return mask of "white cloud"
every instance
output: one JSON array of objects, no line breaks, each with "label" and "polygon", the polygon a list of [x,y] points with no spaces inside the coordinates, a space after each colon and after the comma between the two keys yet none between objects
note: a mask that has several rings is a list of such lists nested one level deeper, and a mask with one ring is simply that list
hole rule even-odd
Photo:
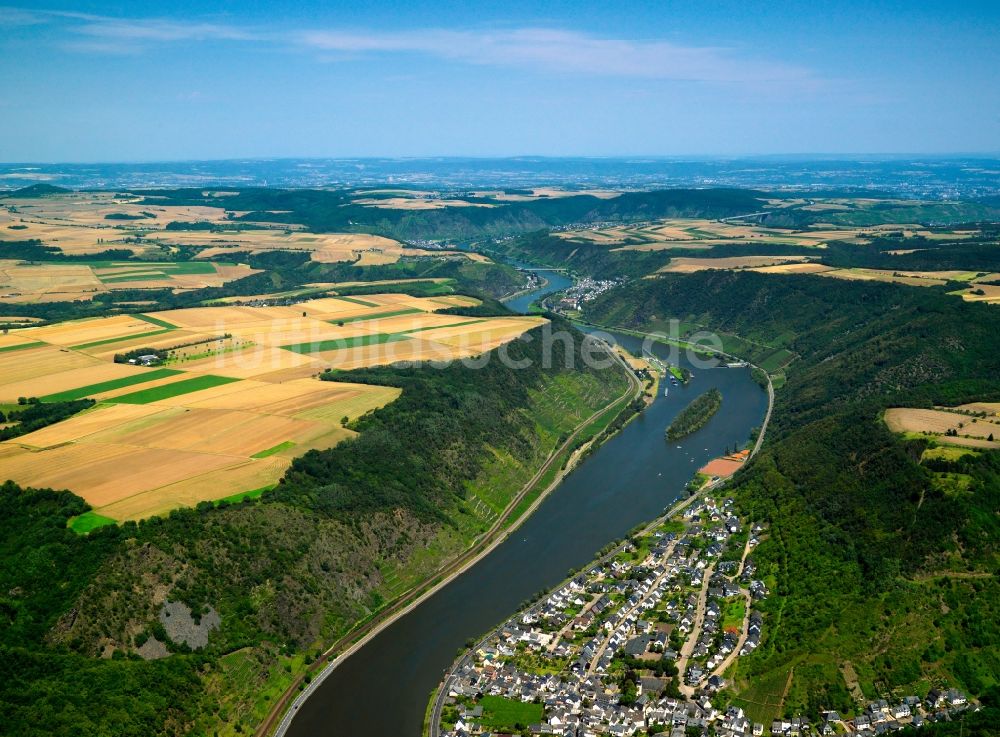
[{"label": "white cloud", "polygon": [[18,8],[6,7],[0,7],[0,27],[6,27],[36,25],[46,22],[45,17],[34,12]]},{"label": "white cloud", "polygon": [[0,23],[50,23],[67,35],[60,43],[65,48],[83,52],[121,52],[116,43],[131,53],[151,45],[217,41],[274,45],[316,52],[323,61],[349,59],[361,56],[418,55],[463,64],[518,68],[541,73],[703,82],[746,84],[781,83],[785,86],[813,87],[819,83],[814,74],[802,66],[758,59],[731,49],[681,44],[660,40],[613,38],[566,30],[539,28],[526,28],[500,31],[431,29],[394,32],[372,30],[310,29],[272,31],[214,22],[189,22],[160,18],[120,18],[56,11],[26,11],[14,8],[0,9]]},{"label": "white cloud", "polygon": [[814,78],[807,69],[791,65],[743,58],[726,49],[711,47],[685,46],[665,41],[606,38],[572,31],[531,28],[499,32],[426,30],[398,33],[379,33],[315,30],[300,34],[298,39],[303,45],[328,52],[361,53],[409,53],[426,55],[453,61],[481,65],[518,67],[537,71],[640,78],[738,83],[780,81],[806,82]]}]

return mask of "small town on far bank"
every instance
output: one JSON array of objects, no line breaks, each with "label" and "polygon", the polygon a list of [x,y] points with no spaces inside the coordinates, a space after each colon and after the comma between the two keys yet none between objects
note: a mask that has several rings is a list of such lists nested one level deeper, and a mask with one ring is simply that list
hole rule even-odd
[{"label": "small town on far bank", "polygon": [[726,673],[738,658],[751,654],[761,643],[765,621],[756,605],[769,595],[769,582],[758,571],[751,552],[767,533],[766,526],[740,518],[733,499],[697,494],[678,504],[670,515],[628,539],[503,624],[463,654],[446,675],[429,708],[430,737],[471,737],[475,735],[561,735],[565,737],[694,737],[698,736],[743,737],[852,734],[867,737],[959,718],[965,709],[976,708],[961,691],[950,688],[931,689],[926,696],[868,702],[854,716],[826,710],[818,723],[800,715],[756,722],[726,691]]}]

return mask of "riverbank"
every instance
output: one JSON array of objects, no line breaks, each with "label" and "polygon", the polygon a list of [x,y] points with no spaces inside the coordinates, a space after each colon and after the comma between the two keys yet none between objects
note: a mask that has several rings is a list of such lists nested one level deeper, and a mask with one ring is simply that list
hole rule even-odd
[{"label": "riverbank", "polygon": [[[763,443],[768,425],[771,418],[774,402],[774,387],[773,378],[769,372],[744,357],[718,350],[713,350],[713,354],[745,362],[753,370],[755,369],[763,374],[767,381],[765,389],[768,395],[768,403],[766,413],[757,439],[748,459],[748,462],[756,455]],[[612,327],[596,325],[574,317],[571,322],[577,325],[599,330],[613,331],[644,339],[651,339],[655,342],[698,350],[703,348],[697,344],[679,339],[671,339],[661,335],[653,334],[622,327]]]},{"label": "riverbank", "polygon": [[528,287],[512,293],[501,298],[499,301],[506,304],[506,303],[517,299],[531,293],[543,290],[550,284],[549,280],[543,276],[540,276],[541,282],[539,285]]},{"label": "riverbank", "polygon": [[[422,734],[426,737],[439,737],[441,716],[452,682],[457,676],[457,671],[471,661],[472,654],[476,649],[481,647],[497,633],[499,627],[492,627],[487,635],[477,639],[477,644],[463,652],[446,672],[444,677],[431,694],[425,712]],[[729,482],[730,478],[726,478],[707,483],[695,492],[677,501],[661,514],[641,528],[639,535],[648,535],[692,504],[697,500],[704,498],[708,493],[721,489]],[[748,458],[747,463],[755,456],[760,447],[772,413],[774,398],[773,388],[769,381],[767,411],[756,443]],[[610,552],[603,552],[582,568],[591,569],[618,553],[622,548],[622,541],[615,541]],[[549,589],[549,592],[558,590],[569,583],[577,574],[574,570],[559,583]],[[527,606],[519,608],[514,614],[503,620],[504,623],[512,620],[537,605],[533,602]],[[743,637],[745,635],[749,607],[747,607],[744,623]],[[744,550],[744,560],[748,551]]]},{"label": "riverbank", "polygon": [[[486,646],[491,639],[497,636],[501,628],[507,624],[526,617],[538,608],[538,601],[565,587],[579,575],[579,571],[571,571],[565,578],[525,606],[521,607],[482,637],[478,639],[474,646],[465,650],[453,663],[436,689],[432,692],[425,714],[424,724],[422,733],[423,737],[439,737],[442,713],[454,680],[459,677],[457,672],[473,662],[473,653]],[[698,492],[678,500],[662,514],[634,533],[636,537],[649,535],[657,528],[665,524],[689,506],[706,495],[710,488],[706,487]],[[592,560],[579,570],[591,570],[603,566],[614,557],[627,550],[627,538],[611,542]],[[711,487],[714,491],[724,484],[717,484]]]},{"label": "riverbank", "polygon": [[402,594],[390,604],[331,645],[307,670],[292,682],[255,733],[259,737],[273,734],[277,737],[287,732],[298,710],[335,669],[382,631],[407,614],[465,572],[498,546],[527,519],[596,443],[604,442],[611,436],[603,433],[643,392],[644,387],[627,364],[608,347],[629,379],[629,387],[621,396],[580,423],[511,501],[494,524],[477,542],[458,557],[448,562],[434,574]]}]

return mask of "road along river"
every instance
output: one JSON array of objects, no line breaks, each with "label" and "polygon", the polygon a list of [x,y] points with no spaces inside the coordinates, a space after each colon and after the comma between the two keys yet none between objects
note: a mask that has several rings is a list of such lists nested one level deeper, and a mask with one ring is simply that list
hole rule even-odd
[{"label": "road along river", "polygon": [[[380,632],[346,658],[341,658],[306,700],[295,707],[286,734],[297,737],[376,735],[380,737],[419,737],[429,696],[466,641],[480,636],[514,612],[525,599],[564,580],[568,570],[588,563],[599,549],[637,525],[655,517],[684,493],[684,486],[701,465],[747,439],[753,427],[760,426],[768,406],[768,396],[751,378],[749,368],[693,368],[694,379],[686,386],[670,386],[668,397],[661,390],[653,403],[620,432],[590,455],[541,503],[533,515],[485,557]],[[678,442],[666,442],[663,431],[673,418],[694,396],[715,386],[723,394],[723,406],[704,428]],[[632,336],[608,332],[623,346],[638,352],[642,341]],[[511,301],[508,306],[522,310],[540,295],[536,292]],[[657,344],[652,351],[666,358],[669,348]],[[554,279],[540,292],[554,291]]]}]

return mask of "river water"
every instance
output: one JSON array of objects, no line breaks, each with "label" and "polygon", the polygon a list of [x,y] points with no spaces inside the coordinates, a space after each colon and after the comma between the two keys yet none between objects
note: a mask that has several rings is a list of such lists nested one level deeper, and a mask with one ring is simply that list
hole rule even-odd
[{"label": "river water", "polygon": [[[667,397],[661,389],[654,403],[577,467],[524,524],[485,558],[379,634],[335,668],[297,713],[287,734],[297,737],[334,736],[419,737],[429,696],[467,640],[482,635],[516,611],[525,599],[560,582],[570,569],[586,565],[599,549],[640,523],[653,519],[683,494],[686,483],[701,465],[748,438],[749,432],[763,421],[768,398],[745,368],[693,369],[694,377],[687,386],[671,387]],[[675,415],[693,398],[713,386],[723,394],[723,406],[704,428],[680,441],[667,443],[663,432]],[[545,288],[507,303],[512,309],[523,311],[541,294],[565,288],[572,282],[559,273],[543,272],[550,282]],[[635,337],[611,333],[624,347],[637,350],[641,342]],[[655,345],[653,352],[666,357],[668,348]]]}]

